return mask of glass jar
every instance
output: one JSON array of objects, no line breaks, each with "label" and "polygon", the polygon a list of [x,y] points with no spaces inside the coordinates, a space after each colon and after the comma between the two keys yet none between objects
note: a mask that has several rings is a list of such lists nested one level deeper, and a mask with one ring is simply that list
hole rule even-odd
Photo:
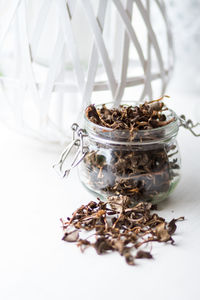
[{"label": "glass jar", "polygon": [[148,130],[138,130],[131,133],[127,130],[115,130],[108,128],[102,127],[90,121],[85,117],[85,125],[86,135],[84,138],[84,148],[88,150],[84,153],[84,157],[78,165],[79,178],[85,187],[96,194],[104,197],[122,195],[130,197],[134,202],[143,201],[149,201],[155,204],[163,200],[173,191],[180,179],[180,157],[176,138],[179,128],[178,118],[172,110],[167,110],[165,114],[168,119],[174,118],[174,121],[162,127]]}]

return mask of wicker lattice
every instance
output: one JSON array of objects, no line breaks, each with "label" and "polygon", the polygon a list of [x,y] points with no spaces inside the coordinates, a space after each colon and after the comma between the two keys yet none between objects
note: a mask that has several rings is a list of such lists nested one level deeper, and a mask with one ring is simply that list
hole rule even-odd
[{"label": "wicker lattice", "polygon": [[152,98],[155,88],[153,84],[159,80],[161,86],[156,88],[156,96],[163,94],[166,88],[173,66],[173,54],[172,39],[164,2],[159,0],[50,0],[13,0],[5,9],[5,21],[0,31],[0,91],[1,111],[6,121],[10,121],[30,134],[41,139],[52,141],[62,141],[66,139],[67,130],[71,122],[75,121],[81,110],[86,105],[99,99],[113,100],[117,106],[122,99],[131,94],[130,98],[142,100],[146,97]]}]

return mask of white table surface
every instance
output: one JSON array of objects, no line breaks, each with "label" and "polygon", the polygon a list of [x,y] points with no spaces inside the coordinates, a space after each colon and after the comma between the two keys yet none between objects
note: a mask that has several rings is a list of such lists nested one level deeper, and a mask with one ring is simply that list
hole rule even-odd
[{"label": "white table surface", "polygon": [[52,164],[57,161],[59,153],[48,150],[43,146],[35,142],[17,134],[0,124],[0,134],[1,138],[0,151],[0,242],[0,300],[28,300],[101,299],[130,299],[195,300],[200,299],[199,277],[200,261],[200,140],[182,129],[179,133],[179,141],[182,157],[182,178],[177,188],[169,200],[160,205],[158,213],[169,220],[174,217],[185,216],[186,220],[178,223],[177,233],[173,236],[177,245],[153,244],[152,253],[155,260],[138,260],[137,266],[133,267],[126,265],[123,258],[116,253],[99,257],[92,248],[83,253],[73,244],[69,244],[61,241],[62,231],[59,217],[65,218],[83,203],[86,203],[95,198],[85,190],[78,180],[76,172],[73,172],[67,181],[59,179],[52,169]]}]

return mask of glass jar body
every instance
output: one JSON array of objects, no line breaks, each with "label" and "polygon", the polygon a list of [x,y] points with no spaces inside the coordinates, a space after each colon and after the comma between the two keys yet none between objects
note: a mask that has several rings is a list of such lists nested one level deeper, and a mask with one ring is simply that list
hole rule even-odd
[{"label": "glass jar body", "polygon": [[91,137],[89,133],[86,139],[86,144],[88,148],[88,152],[78,167],[80,180],[86,188],[95,193],[106,198],[109,196],[116,196],[121,195],[130,197],[133,202],[145,201],[149,201],[155,204],[165,199],[173,191],[180,179],[180,157],[176,137],[177,131],[166,137],[166,131],[162,128],[162,134],[155,139],[150,134],[148,139],[148,132],[145,133],[145,139],[140,139],[136,142],[132,141],[124,141],[124,137],[120,140],[111,136],[110,139],[102,139],[98,133]]}]

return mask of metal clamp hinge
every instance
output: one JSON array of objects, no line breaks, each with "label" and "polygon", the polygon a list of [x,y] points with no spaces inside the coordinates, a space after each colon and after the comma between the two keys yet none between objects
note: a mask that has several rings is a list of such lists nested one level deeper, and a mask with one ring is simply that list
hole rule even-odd
[{"label": "metal clamp hinge", "polygon": [[179,124],[180,128],[181,126],[184,127],[186,129],[188,129],[193,135],[197,137],[200,136],[200,132],[198,135],[193,129],[195,128],[199,126],[200,126],[200,123],[199,122],[195,124],[194,124],[192,120],[188,119],[187,121],[186,118],[184,115],[182,115],[178,117],[180,123]]},{"label": "metal clamp hinge", "polygon": [[[61,157],[58,163],[53,166],[63,178],[68,176],[71,170],[77,166],[84,158],[88,151],[88,147],[84,145],[84,138],[88,136],[87,135],[84,129],[80,128],[78,124],[74,123],[71,128],[73,132],[73,138],[64,151],[61,155]],[[68,156],[74,150],[76,150],[73,156],[72,157],[72,162],[69,167],[65,168],[65,170],[62,169],[64,169],[64,165]]]}]

